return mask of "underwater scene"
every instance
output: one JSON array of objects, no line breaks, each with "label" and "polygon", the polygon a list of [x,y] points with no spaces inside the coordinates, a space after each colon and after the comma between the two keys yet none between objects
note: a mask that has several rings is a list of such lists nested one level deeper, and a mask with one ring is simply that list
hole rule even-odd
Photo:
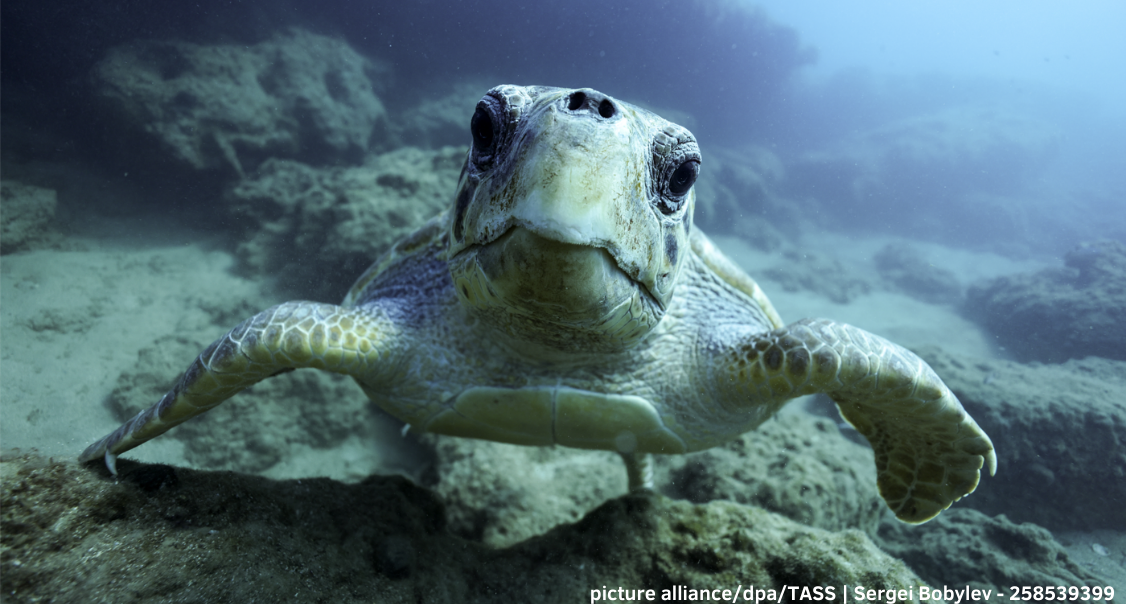
[{"label": "underwater scene", "polygon": [[1126,8],[1110,0],[1075,4],[711,0],[525,3],[496,0],[52,3],[6,0],[0,16],[0,602],[872,602],[1111,602],[1126,595],[1126,83],[1121,76]]}]

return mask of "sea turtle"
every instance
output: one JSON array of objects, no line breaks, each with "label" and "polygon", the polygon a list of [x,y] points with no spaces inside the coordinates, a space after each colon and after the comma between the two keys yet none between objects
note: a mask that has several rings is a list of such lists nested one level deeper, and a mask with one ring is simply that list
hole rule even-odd
[{"label": "sea turtle", "polygon": [[992,474],[997,463],[991,441],[927,364],[906,349],[850,325],[815,318],[785,325],[757,284],[723,255],[693,223],[694,185],[702,160],[696,139],[687,129],[595,90],[506,85],[493,88],[478,103],[470,121],[471,145],[451,208],[399,242],[361,276],[340,305],[299,301],[280,304],[246,320],[205,349],[163,399],[81,453],[81,461],[103,459],[114,472],[116,456],[215,406],[255,383],[294,368],[316,368],[352,376],[375,403],[416,430],[525,445],[553,445],[617,451],[625,461],[631,490],[651,488],[650,454],[678,454],[712,448],[760,425],[792,397],[824,391],[874,448],[880,494],[901,521],[924,522],[976,488],[984,463]]}]

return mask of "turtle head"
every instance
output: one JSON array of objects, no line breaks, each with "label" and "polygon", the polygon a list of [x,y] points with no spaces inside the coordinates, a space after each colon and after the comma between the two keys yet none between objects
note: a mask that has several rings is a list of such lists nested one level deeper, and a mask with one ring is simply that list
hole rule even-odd
[{"label": "turtle head", "polygon": [[620,351],[636,345],[661,321],[671,300],[688,248],[688,236],[695,199],[693,187],[701,163],[698,143],[690,132],[653,114],[590,89],[502,86],[490,90],[479,102],[470,123],[472,144],[449,221],[449,264],[458,297],[491,326],[515,338],[568,351]]}]

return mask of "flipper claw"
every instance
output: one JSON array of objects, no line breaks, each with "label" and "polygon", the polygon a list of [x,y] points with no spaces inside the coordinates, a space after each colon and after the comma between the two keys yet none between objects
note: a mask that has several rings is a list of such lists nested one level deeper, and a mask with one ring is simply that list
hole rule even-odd
[{"label": "flipper claw", "polygon": [[117,476],[118,474],[116,467],[116,463],[117,455],[114,454],[107,449],[104,458],[107,469],[111,472],[112,475]]}]

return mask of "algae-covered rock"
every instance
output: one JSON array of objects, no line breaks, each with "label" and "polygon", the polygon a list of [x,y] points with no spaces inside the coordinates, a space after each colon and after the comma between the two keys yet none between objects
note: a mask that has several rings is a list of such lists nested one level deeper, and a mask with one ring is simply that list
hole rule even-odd
[{"label": "algae-covered rock", "polygon": [[57,196],[54,190],[34,186],[11,180],[0,181],[0,252],[4,254],[36,247],[49,239],[48,227],[55,215],[57,204]]},{"label": "algae-covered rock", "polygon": [[429,434],[423,436],[423,443],[433,448],[435,462],[426,484],[445,501],[450,529],[457,534],[497,547],[505,547],[543,533],[561,523],[574,522],[609,499],[627,493],[628,487],[624,467],[618,455],[604,451],[589,451],[558,447],[530,447]]},{"label": "algae-covered rock", "polygon": [[91,73],[96,93],[125,120],[120,130],[133,129],[145,132],[175,158],[195,169],[229,168],[240,175],[268,157],[296,157],[310,163],[329,163],[342,160],[358,160],[372,145],[374,132],[386,121],[386,110],[373,91],[373,82],[379,80],[378,68],[341,40],[294,29],[252,46],[228,44],[203,45],[172,40],[139,41],[113,48]]},{"label": "algae-covered rock", "polygon": [[729,502],[694,505],[646,493],[610,500],[578,521],[504,549],[495,549],[448,533],[440,500],[429,491],[400,478],[373,477],[352,486],[325,479],[278,481],[224,472],[204,472],[120,461],[121,479],[113,480],[101,469],[18,454],[0,462],[2,529],[0,536],[0,589],[13,601],[91,602],[244,601],[288,601],[563,602],[590,601],[592,589],[652,589],[658,601],[664,590],[715,590],[749,588],[780,591],[784,587],[835,587],[830,601],[841,601],[840,585],[862,585],[875,589],[908,588],[922,583],[904,564],[882,553],[861,531],[830,532],[803,526],[766,511]]},{"label": "algae-covered rock", "polygon": [[450,205],[465,157],[465,149],[454,147],[429,150],[407,147],[386,154],[369,156],[362,166],[318,168],[290,160],[272,159],[265,162],[257,171],[231,188],[225,198],[233,220],[244,232],[237,251],[245,269],[255,275],[275,275],[284,285],[298,287],[303,295],[312,299],[340,299],[353,281],[395,242]]},{"label": "algae-covered rock", "polygon": [[1002,277],[973,287],[967,293],[966,312],[981,323],[1018,360],[1054,363],[1093,355],[1126,361],[1126,267],[1126,245],[1117,241],[1106,240],[1082,245],[1065,255],[1066,268],[1045,270],[1036,273]]},{"label": "algae-covered rock", "polygon": [[1126,529],[1126,514],[1122,514],[1122,502],[1126,500],[1126,377],[1126,362],[1092,357],[1056,365],[1024,365],[1016,362],[966,358],[930,346],[917,351],[939,374],[995,444],[998,458],[997,476],[983,479],[976,492],[958,504],[975,507],[989,514],[1005,513],[1016,522],[1033,522],[1053,530]]},{"label": "algae-covered rock", "polygon": [[844,438],[833,421],[800,413],[784,413],[760,428],[722,446],[682,458],[672,457],[667,462],[675,467],[669,472],[668,491],[695,503],[722,499],[761,507],[807,525],[830,530],[858,529],[874,535],[881,518],[889,513],[877,490],[875,466],[871,449]]},{"label": "algae-covered rock", "polygon": [[959,508],[948,510],[935,519],[923,525],[909,525],[889,520],[881,525],[877,541],[883,550],[904,561],[930,585],[966,585],[985,590],[1005,589],[1004,598],[1011,596],[1007,586],[1056,586],[1103,585],[1107,583],[1072,561],[1064,547],[1057,542],[1049,531],[1032,523],[1014,524],[1003,514],[992,518],[972,509]]},{"label": "algae-covered rock", "polygon": [[[158,465],[123,464],[121,480],[112,480],[102,471],[24,454],[1,463],[3,486],[2,586],[5,594],[23,601],[86,602],[162,602],[175,600],[208,602],[315,601],[332,592],[334,601],[359,601],[379,592],[420,597],[442,592],[437,586],[441,564],[426,564],[451,557],[443,553],[441,504],[427,492],[400,478],[375,479],[349,487],[322,478],[283,482],[224,472],[199,472]],[[407,539],[413,560],[425,561],[410,568],[414,580],[403,584],[385,573],[378,553],[388,540]],[[459,546],[451,555],[463,555]]]},{"label": "algae-covered rock", "polygon": [[[655,483],[658,491],[699,504],[721,499],[764,508],[810,526],[830,530],[858,529],[873,535],[886,508],[876,491],[875,467],[871,450],[844,439],[833,422],[801,413],[785,413],[756,430],[720,447],[687,456],[655,456]],[[557,524],[575,521],[608,499],[627,491],[626,475],[620,459],[614,453],[563,448],[539,448],[429,435],[423,441],[434,448],[435,463],[429,484],[446,501],[451,530],[495,546],[507,546],[540,533]]]}]

